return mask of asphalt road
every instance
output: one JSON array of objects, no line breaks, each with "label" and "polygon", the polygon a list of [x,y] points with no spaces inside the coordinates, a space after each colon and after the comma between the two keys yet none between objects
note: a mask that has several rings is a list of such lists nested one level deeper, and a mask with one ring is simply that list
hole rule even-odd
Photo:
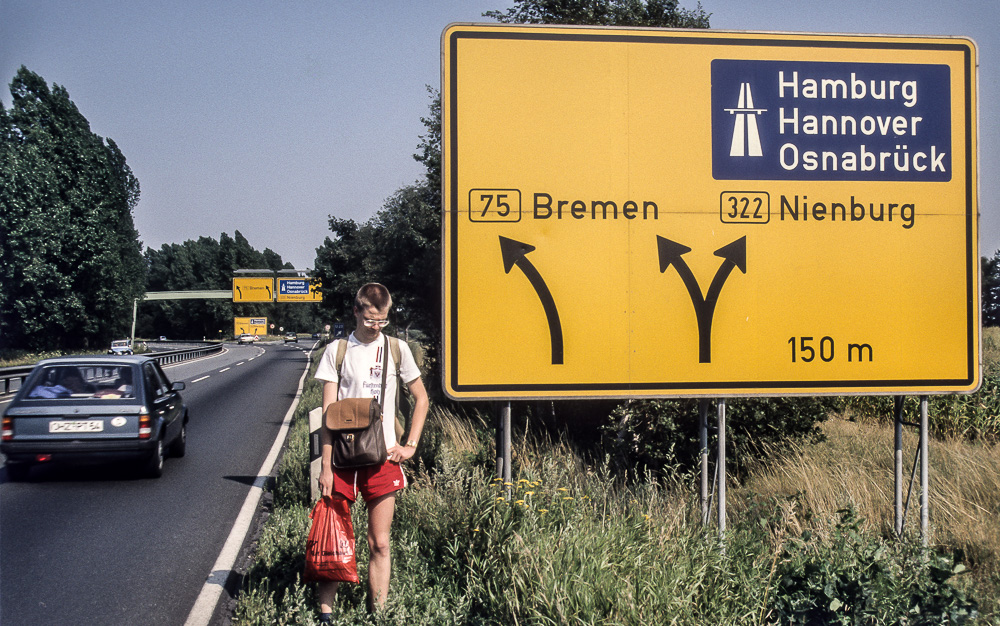
[{"label": "asphalt road", "polygon": [[220,551],[295,394],[299,380],[307,364],[308,343],[259,346],[229,346],[226,354],[166,368],[170,380],[187,382],[183,396],[190,413],[187,452],[184,458],[168,458],[161,479],[145,479],[130,465],[77,468],[50,466],[35,468],[26,483],[7,483],[5,469],[0,473],[0,622],[4,626],[30,626],[38,624],[183,625]]}]

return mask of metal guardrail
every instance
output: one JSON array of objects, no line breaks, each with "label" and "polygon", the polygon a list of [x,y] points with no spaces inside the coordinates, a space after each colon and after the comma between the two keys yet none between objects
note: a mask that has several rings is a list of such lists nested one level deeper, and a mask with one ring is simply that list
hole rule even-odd
[{"label": "metal guardrail", "polygon": [[[191,348],[145,354],[140,356],[147,356],[157,361],[162,365],[184,361],[202,357],[222,351],[223,343],[214,343]],[[14,393],[18,390],[33,369],[34,365],[0,368],[0,397]]]},{"label": "metal guardrail", "polygon": [[161,365],[194,359],[223,351],[223,343],[215,343],[192,348],[154,353],[146,355],[158,361]]},{"label": "metal guardrail", "polygon": [[[0,396],[7,395],[16,392],[33,369],[33,365],[27,366],[20,366],[0,368]],[[12,382],[17,381],[17,386],[12,388]]]}]

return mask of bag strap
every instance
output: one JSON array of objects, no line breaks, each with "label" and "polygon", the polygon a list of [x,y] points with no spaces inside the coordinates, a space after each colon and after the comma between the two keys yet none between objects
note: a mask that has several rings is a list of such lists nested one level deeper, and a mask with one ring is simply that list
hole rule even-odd
[{"label": "bag strap", "polygon": [[337,342],[335,363],[338,376],[337,393],[337,400],[339,400],[339,391],[342,380],[342,368],[346,353],[347,345],[347,339],[338,339]]},{"label": "bag strap", "polygon": [[395,403],[397,418],[400,410],[400,397],[402,385],[401,376],[401,350],[399,344],[399,339],[395,337],[388,337],[389,341],[390,350],[394,363],[396,379],[396,401]]},{"label": "bag strap", "polygon": [[386,361],[389,355],[389,343],[388,336],[384,335],[383,367],[381,386],[379,397],[379,402],[381,406],[383,415],[384,414],[385,404],[385,393],[387,377],[388,364]]}]

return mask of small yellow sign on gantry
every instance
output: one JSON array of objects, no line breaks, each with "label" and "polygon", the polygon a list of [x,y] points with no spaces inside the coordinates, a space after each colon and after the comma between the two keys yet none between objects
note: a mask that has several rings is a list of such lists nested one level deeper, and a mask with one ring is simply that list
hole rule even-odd
[{"label": "small yellow sign on gantry", "polygon": [[245,277],[237,278],[233,277],[233,302],[272,302],[274,299],[274,279],[270,278],[252,277]]},{"label": "small yellow sign on gantry", "polygon": [[968,39],[470,24],[448,26],[442,37],[444,369],[446,393],[455,398],[734,396],[805,394],[925,394],[973,391],[980,383],[980,335],[975,44]]}]

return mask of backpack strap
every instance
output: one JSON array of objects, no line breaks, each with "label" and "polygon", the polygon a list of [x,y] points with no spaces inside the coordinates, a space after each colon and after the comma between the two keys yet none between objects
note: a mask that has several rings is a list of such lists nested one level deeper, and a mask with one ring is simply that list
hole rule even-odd
[{"label": "backpack strap", "polygon": [[394,362],[396,379],[397,379],[395,404],[396,408],[396,414],[394,422],[397,442],[401,441],[405,431],[405,427],[404,422],[406,417],[401,411],[401,403],[400,405],[402,383],[401,378],[401,351],[398,338],[387,336],[389,340],[389,347],[392,358]]},{"label": "backpack strap", "polygon": [[339,398],[339,390],[342,378],[342,366],[345,358],[347,346],[347,339],[338,339],[337,342],[335,362],[336,369],[338,376],[338,400]]}]

